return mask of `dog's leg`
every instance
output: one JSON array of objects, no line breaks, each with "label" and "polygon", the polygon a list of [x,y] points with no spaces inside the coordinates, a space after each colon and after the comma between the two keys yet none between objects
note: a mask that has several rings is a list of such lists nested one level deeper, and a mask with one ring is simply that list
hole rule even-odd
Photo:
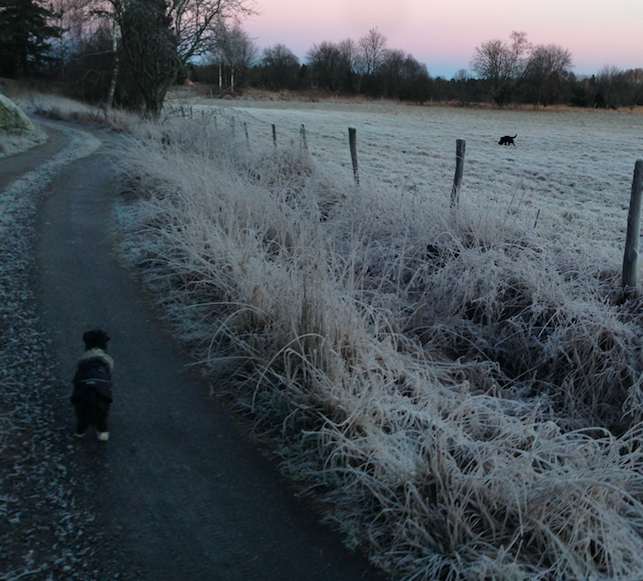
[{"label": "dog's leg", "polygon": [[86,421],[78,419],[75,436],[79,438],[85,437],[84,436],[89,426],[89,423]]},{"label": "dog's leg", "polygon": [[107,418],[103,417],[98,419],[96,426],[97,432],[98,432],[97,436],[100,441],[107,441],[109,438],[109,433],[106,419]]},{"label": "dog's leg", "polygon": [[87,416],[87,412],[83,408],[82,403],[77,403],[75,406],[76,417],[77,419],[77,423],[75,435],[78,438],[82,438],[89,427],[90,424]]},{"label": "dog's leg", "polygon": [[96,427],[98,434],[97,438],[101,441],[107,441],[109,438],[109,430],[107,421],[108,417],[110,404],[102,398],[99,398],[97,403],[98,411],[97,409]]}]

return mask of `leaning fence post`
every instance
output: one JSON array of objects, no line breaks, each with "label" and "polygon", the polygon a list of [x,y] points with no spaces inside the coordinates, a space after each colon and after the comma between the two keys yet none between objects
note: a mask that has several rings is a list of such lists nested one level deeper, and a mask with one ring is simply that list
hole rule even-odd
[{"label": "leaning fence post", "polygon": [[248,148],[250,148],[250,144],[248,127],[246,122],[244,122],[244,130],[247,144]]},{"label": "leaning fence post", "polygon": [[453,185],[451,195],[451,207],[457,206],[459,202],[459,195],[463,174],[463,170],[466,144],[466,140],[462,139],[456,139],[456,167]]},{"label": "leaning fence post", "polygon": [[272,124],[272,132],[273,142],[275,149],[277,146],[277,141],[276,124]]},{"label": "leaning fence post", "polygon": [[637,284],[637,266],[639,250],[641,206],[641,200],[643,193],[643,159],[636,160],[631,193],[626,240],[623,263],[622,286],[626,297],[632,294]]},{"label": "leaning fence post", "polygon": [[356,127],[348,127],[349,135],[349,142],[354,178],[356,185],[359,185],[359,181],[358,162],[357,158],[356,135]]}]

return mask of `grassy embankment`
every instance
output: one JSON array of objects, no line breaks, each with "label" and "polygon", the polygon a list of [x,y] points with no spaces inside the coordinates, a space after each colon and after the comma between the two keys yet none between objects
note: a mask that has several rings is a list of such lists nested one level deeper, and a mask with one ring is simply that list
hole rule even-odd
[{"label": "grassy embankment", "polygon": [[166,120],[163,125],[133,124],[131,141],[118,158],[124,185],[118,215],[124,238],[123,249],[199,361],[213,370],[213,391],[228,394],[235,408],[251,417],[257,434],[271,441],[288,472],[328,502],[327,509],[351,543],[363,544],[377,563],[406,579],[635,579],[643,569],[641,437],[641,302],[617,303],[618,273],[600,264],[586,271],[575,268],[583,248],[568,249],[535,230],[525,232],[493,213],[463,206],[453,213],[439,196],[415,197],[363,175],[359,191],[336,167],[318,161],[297,143],[281,148],[249,149],[238,125],[235,139],[223,110],[214,111],[210,118]]}]

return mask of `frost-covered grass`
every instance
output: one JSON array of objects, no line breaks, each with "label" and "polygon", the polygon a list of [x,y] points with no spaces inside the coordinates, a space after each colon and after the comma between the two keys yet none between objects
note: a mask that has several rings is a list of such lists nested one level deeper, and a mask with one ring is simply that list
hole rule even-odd
[{"label": "frost-covered grass", "polygon": [[[161,302],[178,333],[213,375],[213,392],[228,394],[236,407],[253,419],[256,433],[271,440],[287,471],[327,502],[329,518],[337,522],[350,543],[363,544],[376,562],[403,579],[637,579],[643,569],[643,473],[641,467],[641,303],[637,298],[619,306],[619,274],[632,168],[641,146],[641,118],[636,115],[589,112],[553,114],[371,106],[339,110],[195,109],[193,119],[169,119],[161,126],[140,125],[120,159],[124,197],[117,213],[124,235],[123,249]],[[448,204],[456,137],[468,139],[461,207],[452,212]],[[348,124],[358,127],[361,187],[353,186],[346,137]],[[518,134],[516,149],[496,145],[498,136]],[[308,153],[299,145],[300,124],[307,128]],[[273,149],[270,123],[277,124],[280,147]]]},{"label": "frost-covered grass", "polygon": [[31,92],[27,92],[15,98],[15,102],[23,111],[35,114],[54,120],[78,121],[88,123],[95,123],[109,128],[118,132],[129,133],[136,124],[140,121],[140,117],[119,109],[112,109],[108,111],[101,107],[89,105],[57,95]]},{"label": "frost-covered grass", "polygon": [[8,131],[0,129],[0,159],[24,151],[41,144],[48,140],[46,135],[42,130],[30,131]]},{"label": "frost-covered grass", "polygon": [[[606,244],[616,248],[623,240],[633,167],[636,159],[643,156],[643,116],[639,113],[578,110],[550,111],[481,110],[370,103],[359,105],[322,103],[310,104],[295,102],[280,103],[246,102],[243,108],[233,107],[234,101],[221,101],[236,118],[236,134],[243,139],[243,123],[247,124],[251,145],[272,145],[271,123],[276,125],[279,144],[299,143],[300,126],[304,123],[311,152],[317,159],[341,164],[348,179],[350,172],[347,127],[356,126],[360,172],[372,179],[418,196],[449,195],[453,178],[456,138],[466,138],[467,148],[461,196],[464,202],[486,213],[503,214],[506,221],[526,230],[531,229],[540,210],[538,223],[540,232],[550,238],[564,232],[582,244],[595,244],[599,253]],[[518,135],[515,148],[496,145],[503,134]],[[204,109],[195,105],[195,117]],[[264,109],[267,104],[282,109]]]}]

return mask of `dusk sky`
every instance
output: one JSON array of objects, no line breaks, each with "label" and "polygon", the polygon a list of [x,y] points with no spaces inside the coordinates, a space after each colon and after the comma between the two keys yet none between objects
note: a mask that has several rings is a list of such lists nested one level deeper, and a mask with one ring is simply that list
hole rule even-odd
[{"label": "dusk sky", "polygon": [[476,47],[487,40],[500,39],[508,41],[511,31],[525,31],[532,44],[558,44],[572,53],[575,74],[595,74],[605,65],[615,65],[622,69],[643,67],[643,0],[399,0],[255,0],[259,14],[245,20],[242,25],[261,49],[280,43],[291,49],[303,62],[307,51],[314,45],[326,41],[336,42],[349,38],[356,41],[371,29],[376,27],[388,40],[387,48],[404,50],[426,65],[431,75],[450,78],[460,69],[470,69],[470,62]]}]

